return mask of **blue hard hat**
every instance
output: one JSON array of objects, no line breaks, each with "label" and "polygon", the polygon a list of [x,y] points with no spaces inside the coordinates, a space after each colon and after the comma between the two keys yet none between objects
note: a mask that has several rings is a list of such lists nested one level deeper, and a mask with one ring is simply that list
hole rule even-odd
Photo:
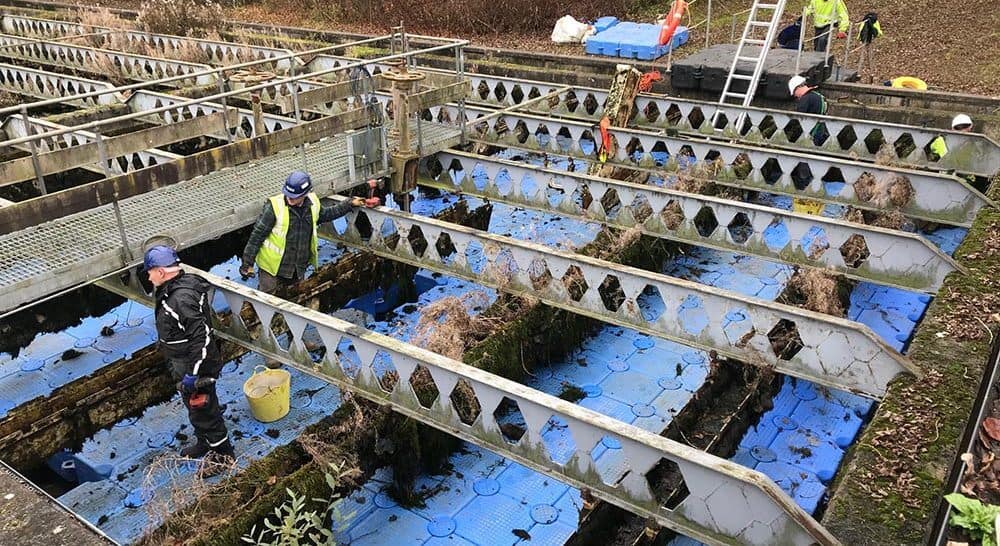
[{"label": "blue hard hat", "polygon": [[157,245],[148,249],[145,254],[144,261],[144,271],[148,271],[153,268],[158,267],[170,267],[178,264],[180,260],[175,250],[169,246],[161,245]]},{"label": "blue hard hat", "polygon": [[301,197],[310,192],[313,188],[310,176],[305,171],[295,170],[287,178],[283,188],[283,193],[286,197],[294,199]]}]

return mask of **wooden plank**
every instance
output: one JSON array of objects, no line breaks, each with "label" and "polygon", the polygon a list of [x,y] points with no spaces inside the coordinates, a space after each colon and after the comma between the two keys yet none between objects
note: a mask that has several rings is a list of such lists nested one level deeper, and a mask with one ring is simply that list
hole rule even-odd
[{"label": "wooden plank", "polygon": [[[225,134],[222,113],[218,112],[166,125],[149,128],[118,136],[103,139],[107,150],[107,157],[110,159],[213,133]],[[63,172],[80,166],[91,166],[100,162],[99,148],[95,141],[41,154],[38,157],[43,176]],[[0,187],[34,179],[35,175],[30,156],[0,163]],[[230,125],[238,122],[237,111],[230,110]]]}]

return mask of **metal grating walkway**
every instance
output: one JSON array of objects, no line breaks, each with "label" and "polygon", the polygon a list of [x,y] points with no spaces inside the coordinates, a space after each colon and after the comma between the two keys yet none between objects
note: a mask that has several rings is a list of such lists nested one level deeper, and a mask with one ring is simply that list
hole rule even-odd
[{"label": "metal grating walkway", "polygon": [[[222,170],[121,201],[120,208],[131,252],[138,257],[144,241],[154,235],[169,235],[184,247],[217,237],[253,222],[264,200],[278,191],[280,181],[292,170],[302,168],[302,157],[293,150],[288,150],[265,159]],[[122,241],[112,205],[108,204],[54,221],[0,236],[0,311],[5,311],[55,292],[95,280],[122,267],[126,261],[122,256]],[[349,185],[346,137],[338,136],[307,146],[306,163],[317,184],[318,194],[327,195],[345,188]],[[425,122],[422,126],[424,146],[435,151],[456,144],[460,134],[457,128]]]}]

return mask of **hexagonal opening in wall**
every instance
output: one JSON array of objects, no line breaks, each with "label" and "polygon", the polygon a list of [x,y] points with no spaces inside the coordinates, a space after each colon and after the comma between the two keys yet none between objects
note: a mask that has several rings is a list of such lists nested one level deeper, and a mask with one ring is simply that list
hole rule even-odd
[{"label": "hexagonal opening in wall", "polygon": [[650,488],[654,493],[659,504],[671,510],[677,508],[690,494],[679,467],[674,461],[663,457],[645,477]]},{"label": "hexagonal opening in wall", "polygon": [[580,301],[589,288],[585,278],[581,269],[574,265],[569,266],[561,279],[571,299],[576,302]]},{"label": "hexagonal opening in wall", "polygon": [[629,205],[629,208],[633,217],[638,224],[642,224],[653,214],[653,210],[648,200],[645,195],[637,194],[633,200]]},{"label": "hexagonal opening in wall", "polygon": [[703,206],[696,215],[694,219],[694,223],[699,234],[703,237],[708,237],[712,235],[719,225],[713,210],[707,206]]},{"label": "hexagonal opening in wall", "polygon": [[395,250],[399,242],[399,236],[397,227],[391,218],[385,218],[379,228],[379,233],[384,242],[385,246],[392,250]]},{"label": "hexagonal opening in wall", "polygon": [[788,141],[794,143],[802,136],[804,131],[799,121],[795,119],[791,119],[784,127],[783,131]]},{"label": "hexagonal opening in wall", "polygon": [[683,115],[679,107],[675,104],[671,104],[668,108],[665,114],[665,120],[669,126],[674,126],[678,125],[683,117]]},{"label": "hexagonal opening in wall", "polygon": [[527,126],[523,120],[518,120],[514,127],[513,134],[516,141],[520,144],[524,144],[528,139],[530,135],[530,131],[528,130]]},{"label": "hexagonal opening in wall", "polygon": [[545,260],[541,258],[533,258],[528,267],[528,275],[533,288],[539,292],[549,285],[553,278],[551,271],[549,269]]},{"label": "hexagonal opening in wall", "polygon": [[758,126],[758,130],[765,139],[771,139],[778,129],[778,127],[772,115],[766,115],[761,121]]},{"label": "hexagonal opening in wall", "polygon": [[580,106],[580,102],[575,92],[571,90],[565,94],[564,103],[565,107],[568,112],[573,113]]},{"label": "hexagonal opening in wall", "polygon": [[741,245],[747,242],[753,233],[753,227],[747,214],[741,212],[736,214],[727,226],[731,239],[737,244]]},{"label": "hexagonal opening in wall", "polygon": [[658,288],[655,286],[646,284],[644,287],[638,299],[638,303],[639,309],[644,319],[649,322],[655,322],[663,315],[666,310],[666,305]]},{"label": "hexagonal opening in wall", "polygon": [[706,119],[700,107],[694,107],[688,115],[688,120],[691,128],[696,130],[699,129]]},{"label": "hexagonal opening in wall", "polygon": [[664,208],[660,212],[660,217],[665,227],[669,230],[673,231],[677,229],[682,225],[686,218],[680,205],[676,200],[670,200]]},{"label": "hexagonal opening in wall", "polygon": [[845,125],[838,133],[836,137],[839,147],[843,150],[849,150],[859,138],[851,125]]},{"label": "hexagonal opening in wall", "polygon": [[517,444],[526,433],[527,426],[517,402],[505,396],[494,411],[493,416],[499,428],[501,435],[505,441],[511,444]]},{"label": "hexagonal opening in wall", "polygon": [[784,173],[777,159],[769,157],[761,167],[760,171],[765,183],[769,185],[774,185],[779,180],[780,180]]},{"label": "hexagonal opening in wall", "polygon": [[482,413],[481,405],[472,386],[465,378],[459,379],[450,395],[452,406],[458,415],[461,422],[469,426],[473,425]]},{"label": "hexagonal opening in wall", "polygon": [[587,93],[585,97],[583,102],[583,106],[588,115],[594,115],[600,106],[595,96],[591,93]]},{"label": "hexagonal opening in wall", "polygon": [[864,142],[867,149],[870,154],[876,154],[881,148],[886,141],[880,129],[874,129],[865,137]]},{"label": "hexagonal opening in wall", "polygon": [[916,149],[915,141],[910,133],[906,132],[901,135],[893,144],[897,158],[903,160],[910,156]]},{"label": "hexagonal opening in wall", "polygon": [[780,319],[775,325],[767,334],[768,339],[775,356],[782,360],[791,360],[804,346],[796,324],[788,319]]},{"label": "hexagonal opening in wall", "polygon": [[428,409],[432,407],[440,394],[439,390],[432,376],[426,367],[422,365],[418,365],[410,377],[409,382],[421,406]]},{"label": "hexagonal opening in wall", "polygon": [[656,123],[659,118],[661,113],[658,106],[656,102],[651,100],[647,103],[643,109],[643,116],[646,122],[651,124]]},{"label": "hexagonal opening in wall", "polygon": [[485,81],[481,80],[476,88],[476,92],[479,96],[480,100],[487,101],[490,95],[490,89],[488,85]]},{"label": "hexagonal opening in wall", "polygon": [[790,174],[791,179],[795,188],[800,191],[805,191],[814,180],[814,176],[808,163],[804,162],[799,162]]},{"label": "hexagonal opening in wall", "polygon": [[515,84],[510,93],[512,99],[515,104],[519,104],[523,101],[524,97],[524,93],[519,84]]},{"label": "hexagonal opening in wall", "polygon": [[497,101],[502,103],[507,96],[507,90],[502,82],[498,82],[493,89],[493,93]]},{"label": "hexagonal opening in wall", "polygon": [[552,415],[546,422],[541,431],[541,437],[550,460],[558,465],[565,465],[577,451],[575,440],[569,430],[568,425],[562,417],[557,415]]},{"label": "hexagonal opening in wall", "polygon": [[367,215],[362,211],[358,211],[354,220],[354,225],[360,235],[361,239],[368,241],[370,239],[373,232],[373,227]]},{"label": "hexagonal opening in wall", "polygon": [[853,234],[843,243],[839,249],[846,265],[852,268],[860,268],[871,254],[864,236],[857,234]]},{"label": "hexagonal opening in wall", "polygon": [[622,205],[617,191],[613,188],[607,190],[600,200],[600,202],[604,210],[607,217],[612,219],[616,218],[621,211]]},{"label": "hexagonal opening in wall", "polygon": [[410,229],[407,238],[414,253],[417,257],[422,257],[428,246],[428,242],[419,226],[413,225]]},{"label": "hexagonal opening in wall", "polygon": [[615,312],[619,309],[626,299],[626,296],[617,277],[612,275],[607,275],[603,280],[598,290],[605,307],[608,311]]},{"label": "hexagonal opening in wall", "polygon": [[752,174],[754,167],[747,153],[740,153],[735,158],[730,165],[733,173],[739,180],[745,180]]},{"label": "hexagonal opening in wall", "polygon": [[439,256],[440,256],[444,263],[450,264],[457,252],[457,250],[451,239],[450,235],[448,233],[442,232],[435,243],[435,248]]},{"label": "hexagonal opening in wall", "polygon": [[371,364],[372,371],[378,382],[381,389],[388,394],[392,392],[398,384],[399,378],[399,373],[393,363],[390,355],[385,350],[379,350],[376,354]]}]

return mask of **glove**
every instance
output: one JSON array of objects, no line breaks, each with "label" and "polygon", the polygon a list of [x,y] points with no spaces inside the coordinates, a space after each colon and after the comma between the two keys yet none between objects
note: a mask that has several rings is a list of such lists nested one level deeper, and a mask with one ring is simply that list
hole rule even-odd
[{"label": "glove", "polygon": [[243,280],[247,280],[249,278],[254,277],[254,270],[252,265],[248,264],[244,264],[239,268],[239,272]]},{"label": "glove", "polygon": [[351,206],[354,207],[360,207],[364,205],[366,200],[360,197],[356,196],[355,197],[351,197]]},{"label": "glove", "polygon": [[845,39],[847,36],[845,32],[841,31],[836,35],[837,39]]},{"label": "glove", "polygon": [[198,380],[198,377],[190,374],[185,374],[182,380],[178,385],[178,390],[183,393],[188,395],[193,394],[196,390],[196,384]]}]

